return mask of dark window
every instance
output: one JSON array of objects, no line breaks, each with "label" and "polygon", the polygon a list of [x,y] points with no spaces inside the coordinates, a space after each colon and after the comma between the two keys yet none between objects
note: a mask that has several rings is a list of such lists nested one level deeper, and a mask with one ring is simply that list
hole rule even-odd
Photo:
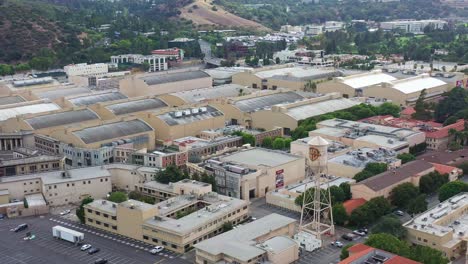
[{"label": "dark window", "polygon": [[255,82],[253,85],[252,83],[252,88],[257,88],[257,84]]},{"label": "dark window", "polygon": [[150,238],[148,236],[144,235],[143,238],[144,240],[148,240]]}]

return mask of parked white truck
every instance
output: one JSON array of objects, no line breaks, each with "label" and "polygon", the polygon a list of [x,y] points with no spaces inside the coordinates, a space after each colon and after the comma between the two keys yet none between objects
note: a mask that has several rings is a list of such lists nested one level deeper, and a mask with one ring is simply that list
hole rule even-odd
[{"label": "parked white truck", "polygon": [[55,238],[64,240],[77,244],[81,243],[84,239],[84,234],[64,227],[62,226],[54,226],[52,229],[53,237]]}]

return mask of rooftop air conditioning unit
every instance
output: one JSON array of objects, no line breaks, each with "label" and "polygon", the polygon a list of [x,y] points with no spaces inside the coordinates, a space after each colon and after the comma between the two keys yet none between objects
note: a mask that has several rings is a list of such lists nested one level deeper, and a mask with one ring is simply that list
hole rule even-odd
[{"label": "rooftop air conditioning unit", "polygon": [[191,115],[191,111],[189,110],[184,110],[183,112],[185,116],[190,116]]},{"label": "rooftop air conditioning unit", "polygon": [[174,116],[177,117],[182,117],[182,115],[183,115],[181,111],[176,111],[178,112],[174,112]]},{"label": "rooftop air conditioning unit", "polygon": [[203,113],[206,112],[207,112],[207,107],[202,107],[198,110],[201,110],[199,111]]},{"label": "rooftop air conditioning unit", "polygon": [[198,114],[199,113],[199,109],[198,108],[194,108],[190,111],[192,111],[192,114]]}]

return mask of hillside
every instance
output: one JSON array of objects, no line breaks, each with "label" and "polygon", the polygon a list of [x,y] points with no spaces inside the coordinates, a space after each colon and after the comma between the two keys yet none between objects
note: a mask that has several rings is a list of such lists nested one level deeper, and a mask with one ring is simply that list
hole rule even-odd
[{"label": "hillside", "polygon": [[45,3],[36,1],[0,0],[0,62],[6,62],[10,63],[28,60],[41,49],[52,49],[59,45],[68,45],[70,41],[77,41],[76,32],[60,23],[61,19],[69,13],[68,9]]},{"label": "hillside", "polygon": [[181,9],[181,17],[192,21],[194,24],[199,25],[218,26],[234,28],[237,27],[244,27],[256,29],[261,30],[269,30],[269,29],[258,23],[235,15],[223,9],[221,6],[213,5],[211,1],[205,2],[205,0],[197,0],[193,3],[188,5]]}]

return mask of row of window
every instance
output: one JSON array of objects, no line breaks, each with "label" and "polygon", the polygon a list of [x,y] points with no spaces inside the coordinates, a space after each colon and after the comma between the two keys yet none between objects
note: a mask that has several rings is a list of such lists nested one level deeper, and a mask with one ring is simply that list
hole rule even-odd
[{"label": "row of window", "polygon": [[113,230],[117,230],[117,226],[113,225],[111,226],[107,223],[103,223],[97,220],[95,222],[93,219],[89,218],[88,217],[87,222],[91,223],[95,223],[97,225],[101,225],[101,223],[104,227],[109,228],[110,226]]},{"label": "row of window", "polygon": [[[109,216],[108,214],[104,213],[102,213],[102,214],[104,218],[109,218]],[[101,212],[97,211],[94,211],[95,215],[100,216],[101,214]],[[111,219],[113,220],[117,220],[117,217],[115,216],[110,216]],[[87,209],[88,214],[89,213],[93,213],[93,210],[89,209]]]}]

